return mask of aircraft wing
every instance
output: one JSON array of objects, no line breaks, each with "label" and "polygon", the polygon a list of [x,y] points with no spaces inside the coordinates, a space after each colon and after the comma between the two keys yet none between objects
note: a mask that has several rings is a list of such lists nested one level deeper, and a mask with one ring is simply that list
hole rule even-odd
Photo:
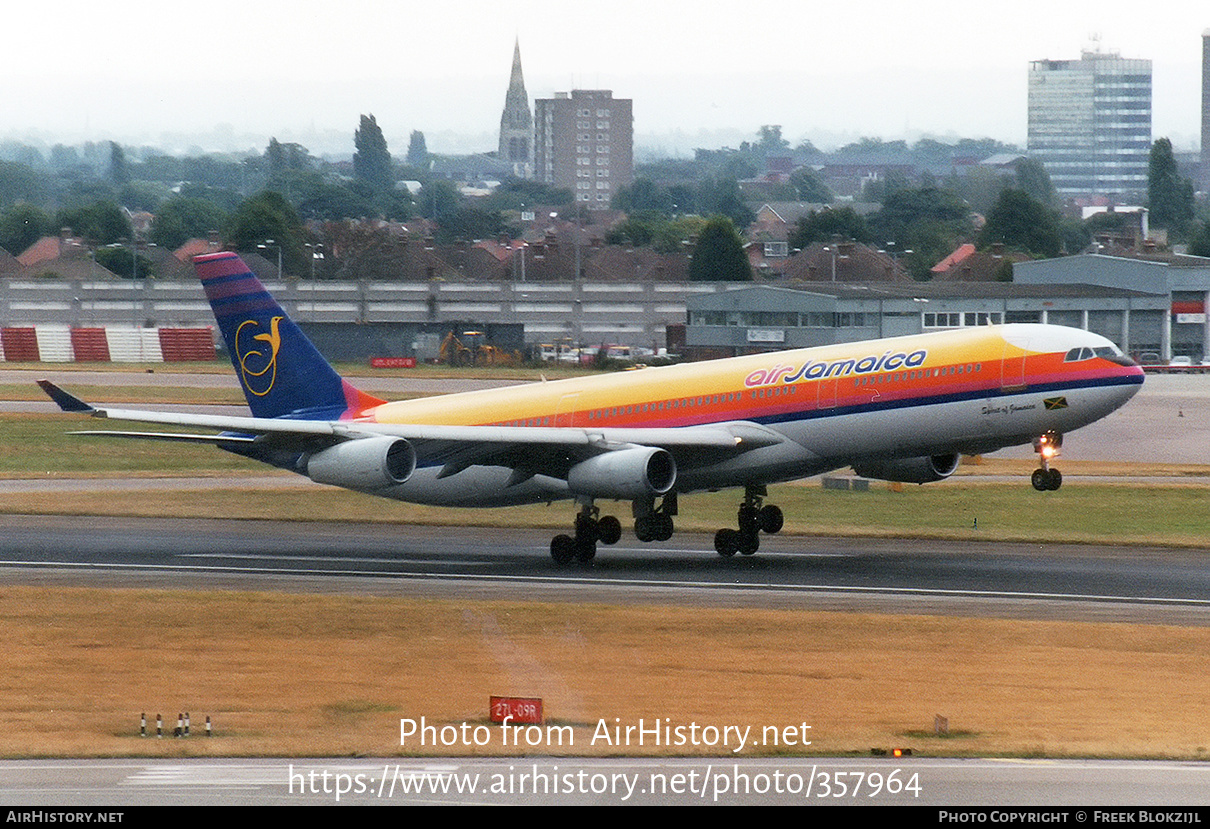
[{"label": "aircraft wing", "polygon": [[388,424],[356,420],[342,421],[252,417],[165,412],[92,406],[45,379],[37,383],[64,411],[101,418],[191,428],[218,429],[222,434],[209,435],[160,432],[86,431],[76,434],[221,444],[260,443],[279,449],[295,448],[299,451],[314,451],[342,442],[377,436],[402,437],[412,445],[420,462],[443,465],[442,477],[475,465],[502,466],[534,473],[561,475],[573,464],[599,454],[633,446],[657,447],[668,451],[683,469],[786,441],[781,434],[753,422],[737,421],[710,425],[670,428],[613,428],[465,426],[414,424]]}]

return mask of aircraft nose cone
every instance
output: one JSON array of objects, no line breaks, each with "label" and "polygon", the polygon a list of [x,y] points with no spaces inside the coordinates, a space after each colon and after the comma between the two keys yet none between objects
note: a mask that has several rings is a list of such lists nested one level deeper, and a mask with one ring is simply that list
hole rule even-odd
[{"label": "aircraft nose cone", "polygon": [[1120,375],[1126,381],[1123,385],[1121,399],[1122,405],[1139,392],[1143,385],[1145,376],[1143,369],[1136,364],[1128,366],[1124,366],[1121,370]]}]

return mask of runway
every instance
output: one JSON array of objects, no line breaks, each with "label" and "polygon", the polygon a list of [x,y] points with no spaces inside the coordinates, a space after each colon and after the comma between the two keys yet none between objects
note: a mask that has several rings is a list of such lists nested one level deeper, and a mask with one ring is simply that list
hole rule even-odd
[{"label": "runway", "polygon": [[1152,621],[1196,625],[1210,624],[1210,571],[1199,552],[1185,549],[775,536],[766,538],[757,556],[722,559],[713,552],[709,535],[685,533],[666,545],[643,545],[629,540],[600,550],[593,566],[558,569],[549,560],[549,531],[463,527],[430,527],[353,523],[7,516],[0,520],[0,582],[369,593],[379,595],[782,607],[1068,619]]}]

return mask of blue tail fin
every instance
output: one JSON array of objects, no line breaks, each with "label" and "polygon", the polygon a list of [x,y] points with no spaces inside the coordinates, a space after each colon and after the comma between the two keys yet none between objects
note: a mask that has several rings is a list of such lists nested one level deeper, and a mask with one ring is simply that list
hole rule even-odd
[{"label": "blue tail fin", "polygon": [[257,417],[291,417],[332,420],[357,416],[365,409],[384,402],[359,391],[342,379],[274,299],[236,253],[225,252],[195,257],[194,264],[226,344],[252,414]]}]

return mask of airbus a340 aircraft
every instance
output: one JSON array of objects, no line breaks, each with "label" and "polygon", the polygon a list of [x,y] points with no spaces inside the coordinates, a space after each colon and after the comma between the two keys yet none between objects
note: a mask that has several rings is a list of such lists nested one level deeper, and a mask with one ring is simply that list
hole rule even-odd
[{"label": "airbus a340 aircraft", "polygon": [[961,456],[1032,442],[1043,458],[1031,481],[1038,490],[1058,489],[1062,477],[1050,464],[1064,433],[1101,419],[1128,401],[1143,384],[1143,371],[1107,339],[1082,330],[1035,324],[1010,324],[764,354],[388,403],[357,390],[336,373],[235,253],[200,256],[195,262],[253,417],[180,414],[92,407],[45,380],[39,384],[64,410],[112,419],[218,430],[217,434],[169,434],[154,432],[83,432],[113,436],[204,442],[330,484],[388,498],[433,505],[485,507],[573,499],[578,505],[573,534],[555,536],[550,551],[557,564],[592,561],[599,543],[614,544],[623,532],[618,517],[601,515],[596,500],[631,501],[635,535],[644,542],[670,539],[679,493],[735,487],[745,490],[735,527],[718,530],[714,546],[723,557],[757,552],[760,532],[778,533],[784,521],[779,507],[764,503],[768,483],[797,479],[848,466],[864,477],[914,483],[938,481],[954,472]]}]

